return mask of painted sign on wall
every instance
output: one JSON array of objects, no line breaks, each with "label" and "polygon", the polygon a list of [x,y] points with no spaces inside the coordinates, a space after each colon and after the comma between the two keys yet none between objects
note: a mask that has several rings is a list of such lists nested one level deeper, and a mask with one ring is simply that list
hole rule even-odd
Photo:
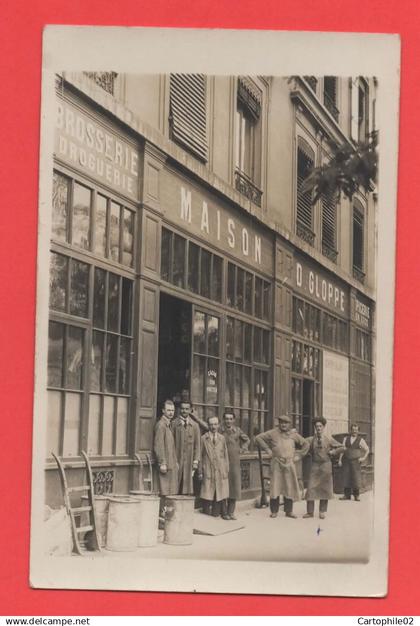
[{"label": "painted sign on wall", "polygon": [[324,350],[323,355],[323,415],[327,421],[326,431],[330,434],[348,432],[349,410],[349,358]]},{"label": "painted sign on wall", "polygon": [[367,329],[372,329],[372,310],[370,305],[366,299],[361,299],[358,295],[352,297],[351,306],[351,319],[360,326]]},{"label": "painted sign on wall", "polygon": [[235,256],[240,260],[270,274],[273,274],[273,245],[272,238],[265,233],[252,218],[233,206],[229,206],[224,202],[206,191],[175,175],[165,171],[162,185],[161,202],[163,212],[173,222],[212,245]]},{"label": "painted sign on wall", "polygon": [[134,200],[138,200],[138,179],[139,175],[138,152],[131,144],[96,118],[91,117],[75,105],[65,100],[57,99],[54,150],[56,157],[115,190]]},{"label": "painted sign on wall", "polygon": [[343,316],[347,316],[349,307],[348,298],[348,292],[343,285],[321,268],[318,268],[314,265],[310,265],[302,259],[295,260],[295,288],[305,296],[314,301],[319,305],[324,306],[337,313]]}]

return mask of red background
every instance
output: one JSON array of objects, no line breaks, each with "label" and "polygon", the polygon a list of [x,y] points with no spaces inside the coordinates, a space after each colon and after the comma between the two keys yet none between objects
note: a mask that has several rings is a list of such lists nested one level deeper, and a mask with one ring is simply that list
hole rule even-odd
[{"label": "red background", "polygon": [[[416,303],[420,303],[418,244],[420,221],[417,203],[420,196],[418,103],[420,99],[420,10],[418,0],[309,0],[305,2],[294,0],[233,0],[219,4],[213,0],[121,0],[114,2],[107,0],[37,0],[30,2],[18,1],[3,3],[0,25],[2,94],[0,98],[1,141],[0,156],[2,184],[0,242],[0,342],[2,357],[0,361],[1,399],[1,496],[2,512],[0,539],[0,615],[119,615],[176,614],[335,615],[401,615],[420,614],[418,564],[420,560],[420,541],[418,536],[419,498],[419,476],[416,443],[419,432],[419,411],[417,400],[420,372],[417,356],[420,336]],[[39,131],[42,27],[46,24],[75,24],[237,28],[246,29],[309,30],[400,33],[402,41],[401,107],[397,246],[393,438],[392,457],[389,595],[384,599],[365,599],[200,595],[120,592],[54,591],[33,590],[29,588],[29,555],[32,420]]]}]

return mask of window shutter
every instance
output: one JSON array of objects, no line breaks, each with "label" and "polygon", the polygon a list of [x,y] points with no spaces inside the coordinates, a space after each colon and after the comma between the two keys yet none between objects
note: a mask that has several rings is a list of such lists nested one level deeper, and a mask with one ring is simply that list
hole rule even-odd
[{"label": "window shutter", "polygon": [[335,106],[337,102],[337,80],[335,76],[324,76],[324,93],[331,101]]},{"label": "window shutter", "polygon": [[170,116],[171,138],[190,151],[202,161],[207,161],[207,154],[208,150],[207,139],[206,85],[205,76],[201,74],[170,74]]},{"label": "window shutter", "polygon": [[364,217],[362,211],[355,206],[354,205],[353,212],[353,266],[360,270],[364,270]]},{"label": "window shutter", "polygon": [[336,242],[336,202],[333,194],[323,195],[322,202],[322,243],[335,250]]},{"label": "window shutter", "polygon": [[359,79],[355,78],[354,80],[350,79],[351,89],[351,136],[354,141],[357,141],[358,137],[358,109],[359,87]]},{"label": "window shutter", "polygon": [[298,145],[297,162],[297,221],[299,222],[311,230],[313,229],[313,216],[312,195],[310,191],[303,193],[301,191],[301,187],[314,165],[314,155],[308,146],[307,148],[302,145]]},{"label": "window shutter", "polygon": [[339,115],[339,111],[337,107],[337,77],[333,76],[324,76],[324,104],[325,106],[336,121],[338,121]]}]

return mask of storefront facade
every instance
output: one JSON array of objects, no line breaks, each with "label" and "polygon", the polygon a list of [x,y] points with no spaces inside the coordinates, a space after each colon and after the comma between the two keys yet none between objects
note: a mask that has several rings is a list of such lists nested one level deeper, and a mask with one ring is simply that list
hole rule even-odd
[{"label": "storefront facade", "polygon": [[233,409],[238,424],[251,438],[250,452],[241,459],[243,498],[250,497],[260,490],[258,461],[253,442],[254,435],[273,426],[277,415],[289,413],[297,430],[306,437],[312,433],[311,417],[325,415],[330,433],[346,432],[350,419],[358,421],[371,442],[372,435],[372,356],[374,303],[289,241],[229,199],[216,185],[205,184],[161,149],[81,95],[61,87],[57,96],[52,207],[48,381],[48,422],[46,500],[53,508],[63,502],[53,452],[72,464],[71,482],[81,482],[84,469],[80,454],[84,449],[92,462],[96,493],[125,493],[138,486],[138,467],[134,454],[144,455],[153,449],[153,431],[163,400],[190,398],[196,414],[203,420]]}]

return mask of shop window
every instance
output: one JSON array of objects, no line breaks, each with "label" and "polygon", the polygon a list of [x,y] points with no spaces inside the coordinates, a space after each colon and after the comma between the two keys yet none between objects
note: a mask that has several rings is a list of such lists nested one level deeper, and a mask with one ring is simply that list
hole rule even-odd
[{"label": "shop window", "polygon": [[48,355],[48,405],[47,430],[48,434],[47,449],[48,457],[52,451],[67,456],[77,456],[79,452],[79,447],[82,401],[83,396],[82,392],[85,361],[85,330],[78,327],[50,321],[49,332]]},{"label": "shop window", "polygon": [[371,362],[371,336],[370,334],[359,329],[355,327],[353,335],[353,342],[352,351],[355,356],[367,362]]},{"label": "shop window", "polygon": [[161,277],[165,281],[209,299],[219,302],[222,300],[222,284],[223,262],[221,258],[163,227],[161,241]]},{"label": "shop window", "polygon": [[338,81],[337,77],[333,76],[325,76],[324,80],[323,101],[326,108],[337,122],[339,118],[338,99]]},{"label": "shop window", "polygon": [[313,208],[312,201],[312,191],[304,191],[303,184],[314,167],[315,159],[315,155],[311,147],[301,138],[299,138],[297,153],[297,171],[296,200],[296,229],[297,235],[313,247],[315,241]]},{"label": "shop window", "polygon": [[293,421],[294,427],[298,432],[304,436],[308,436],[312,430],[312,426],[311,421],[313,417],[321,415],[321,350],[303,342],[297,341],[292,341],[292,373],[290,407],[290,411]]},{"label": "shop window", "polygon": [[322,196],[322,254],[335,263],[337,259],[337,202],[335,196],[332,194],[327,194]]},{"label": "shop window", "polygon": [[292,326],[294,332],[312,341],[320,342],[321,316],[321,311],[316,307],[305,302],[299,298],[293,297],[293,315]]},{"label": "shop window", "polygon": [[74,245],[87,250],[90,248],[91,216],[92,190],[75,182],[73,187],[72,210],[72,221],[71,242]]},{"label": "shop window", "polygon": [[50,308],[53,310],[71,314],[80,317],[88,317],[89,271],[89,266],[77,260],[52,252],[50,259]]},{"label": "shop window", "polygon": [[237,89],[237,104],[235,122],[235,186],[238,191],[259,206],[261,206],[262,191],[258,188],[260,175],[261,147],[261,124],[260,120],[262,101],[262,93],[249,77],[239,77]]},{"label": "shop window", "polygon": [[316,342],[322,342],[327,346],[343,352],[348,352],[348,323],[340,319],[327,313],[297,297],[293,297],[293,331],[304,338]]},{"label": "shop window", "polygon": [[[226,340],[227,344],[226,359],[225,409],[233,410],[241,427],[252,439],[255,434],[264,430],[267,425],[268,415],[268,367],[270,362],[269,343],[270,333],[266,330],[228,316],[226,330]],[[264,364],[266,368],[260,365]]]},{"label": "shop window", "polygon": [[186,149],[202,161],[206,162],[208,153],[207,130],[206,85],[206,76],[202,74],[170,74],[170,105],[169,122],[171,139]]},{"label": "shop window", "polygon": [[363,283],[365,278],[364,265],[364,216],[363,209],[360,204],[355,202],[353,209],[353,226],[352,224],[353,232],[352,242],[353,262],[353,277]]},{"label": "shop window", "polygon": [[200,417],[207,418],[218,414],[220,377],[220,321],[218,317],[199,311],[195,311],[193,321],[193,352],[192,383],[191,392],[195,410]]},{"label": "shop window", "polygon": [[134,257],[135,212],[86,186],[55,171],[53,177],[52,230],[53,240],[69,243],[78,248],[90,251],[97,255],[129,267],[133,267]]},{"label": "shop window", "polygon": [[248,314],[268,321],[270,318],[270,305],[271,287],[269,282],[231,263],[228,263],[227,290],[227,304],[230,306]]},{"label": "shop window", "polygon": [[[56,318],[63,313],[85,318],[83,329],[63,321],[51,320],[49,328],[48,378],[49,409],[48,414],[48,453],[53,452],[65,457],[79,456],[83,434],[87,432],[87,450],[90,455],[109,456],[128,454],[127,441],[133,332],[132,325],[133,281],[100,268],[93,268],[77,260],[52,253],[51,258],[51,269],[50,308]],[[89,319],[89,276],[92,271],[92,318]]]}]

